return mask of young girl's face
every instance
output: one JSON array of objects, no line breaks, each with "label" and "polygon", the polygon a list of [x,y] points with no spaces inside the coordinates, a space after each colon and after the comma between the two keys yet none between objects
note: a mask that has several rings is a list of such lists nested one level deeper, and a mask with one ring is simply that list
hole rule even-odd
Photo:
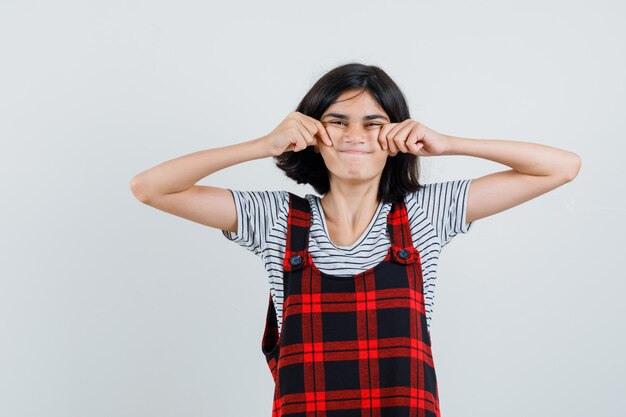
[{"label": "young girl's face", "polygon": [[320,153],[330,174],[343,179],[358,179],[363,180],[374,179],[380,176],[385,165],[389,152],[381,147],[378,137],[382,125],[390,122],[389,117],[370,93],[366,90],[350,90],[342,93],[334,103],[329,106],[320,118],[333,143],[332,147],[326,145],[319,139],[314,150]]}]

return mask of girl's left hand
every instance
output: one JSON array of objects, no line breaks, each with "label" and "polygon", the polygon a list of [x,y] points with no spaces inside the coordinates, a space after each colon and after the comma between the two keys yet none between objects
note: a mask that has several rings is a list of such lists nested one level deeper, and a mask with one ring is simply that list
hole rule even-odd
[{"label": "girl's left hand", "polygon": [[439,133],[416,121],[411,119],[407,119],[399,123],[390,123],[383,125],[379,133],[378,140],[383,149],[388,149],[391,156],[395,156],[398,152],[409,153],[419,156],[435,156],[442,155],[448,148],[448,137]]}]

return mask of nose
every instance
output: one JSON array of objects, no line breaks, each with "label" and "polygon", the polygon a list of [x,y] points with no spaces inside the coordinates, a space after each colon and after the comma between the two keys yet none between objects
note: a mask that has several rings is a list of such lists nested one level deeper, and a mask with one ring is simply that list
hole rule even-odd
[{"label": "nose", "polygon": [[367,137],[367,133],[366,129],[361,126],[357,124],[348,127],[344,132],[343,138],[345,142],[350,143],[364,143]]}]

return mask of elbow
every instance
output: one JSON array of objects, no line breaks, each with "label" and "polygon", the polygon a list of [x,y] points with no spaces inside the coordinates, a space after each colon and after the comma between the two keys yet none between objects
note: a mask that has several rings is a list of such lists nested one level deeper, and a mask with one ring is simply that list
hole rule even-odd
[{"label": "elbow", "polygon": [[130,189],[134,197],[138,199],[141,203],[147,204],[148,200],[148,196],[145,184],[136,176],[131,179],[130,184]]},{"label": "elbow", "polygon": [[572,153],[572,162],[570,162],[566,171],[566,177],[565,177],[567,181],[568,182],[572,181],[578,174],[580,170],[582,164],[582,160],[580,156],[576,153]]}]

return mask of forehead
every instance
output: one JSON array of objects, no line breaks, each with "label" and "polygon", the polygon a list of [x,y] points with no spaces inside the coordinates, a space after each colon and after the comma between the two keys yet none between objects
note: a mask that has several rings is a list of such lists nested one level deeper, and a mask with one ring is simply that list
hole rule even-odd
[{"label": "forehead", "polygon": [[377,111],[386,114],[380,105],[368,90],[349,90],[341,93],[337,98],[327,109],[325,113],[338,110],[359,112],[362,111]]}]

